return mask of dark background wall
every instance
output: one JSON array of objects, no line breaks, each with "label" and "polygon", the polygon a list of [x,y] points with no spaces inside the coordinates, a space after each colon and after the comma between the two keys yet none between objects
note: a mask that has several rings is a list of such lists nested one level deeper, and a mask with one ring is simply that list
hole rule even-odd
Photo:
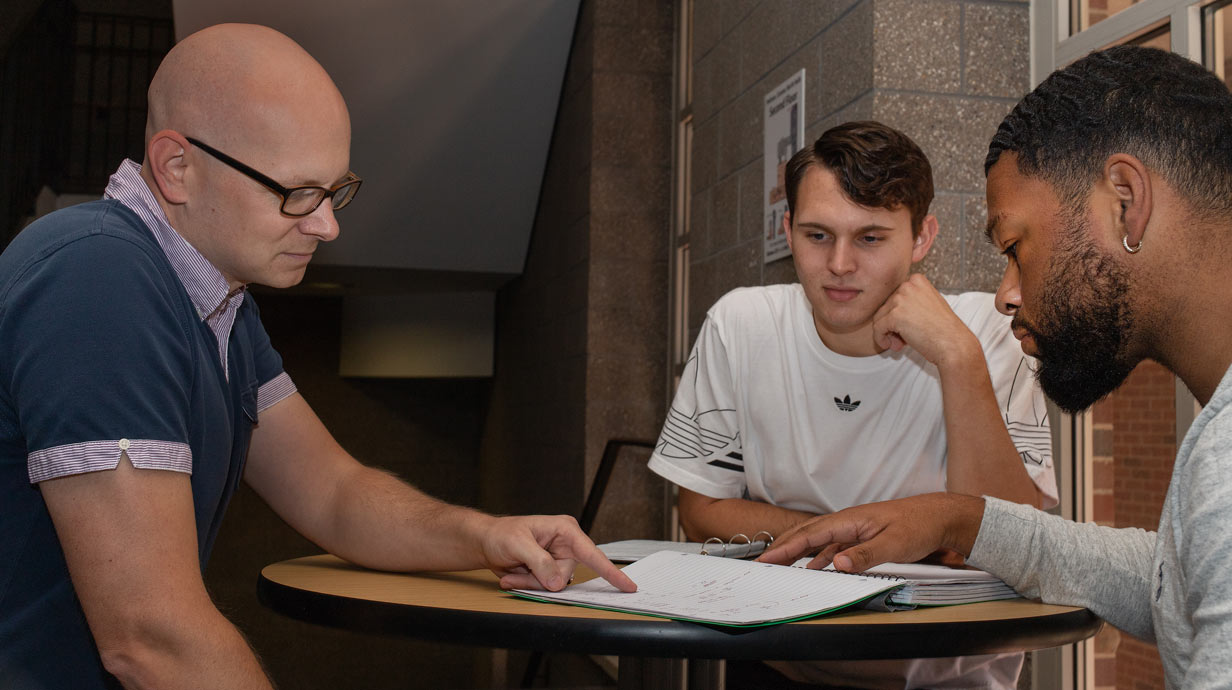
[{"label": "dark background wall", "polygon": [[[598,0],[582,3],[525,271],[498,294],[496,371],[481,460],[481,503],[499,512],[578,512],[607,438],[655,438],[664,413],[666,377],[666,263],[670,192],[673,3],[644,0]],[[641,461],[630,454],[611,488],[596,536],[658,536],[663,528],[663,484],[639,472],[623,472]]]},{"label": "dark background wall", "polygon": [[[303,395],[343,447],[366,463],[388,469],[436,497],[459,504],[477,505],[478,446],[492,382],[485,380],[346,379],[337,375],[341,320],[340,297],[296,296],[260,289],[256,297],[273,344],[282,354],[285,368]],[[270,562],[322,552],[287,526],[245,485],[232,500],[206,573],[206,584],[220,609],[243,631],[280,688],[462,688],[479,686],[490,672],[490,653],[486,650],[343,632],[290,620],[262,607],[257,600],[255,586],[259,570]]]}]

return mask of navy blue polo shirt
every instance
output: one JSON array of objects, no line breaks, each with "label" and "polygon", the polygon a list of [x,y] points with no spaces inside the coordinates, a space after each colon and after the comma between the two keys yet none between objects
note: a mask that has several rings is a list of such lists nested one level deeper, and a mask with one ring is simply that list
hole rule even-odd
[{"label": "navy blue polo shirt", "polygon": [[115,682],[104,670],[71,583],[64,557],[37,484],[32,457],[43,457],[40,471],[55,476],[58,462],[72,463],[81,448],[91,452],[128,450],[134,465],[190,471],[201,566],[205,567],[226,507],[241,478],[251,432],[258,415],[258,388],[282,375],[282,361],[271,345],[250,294],[243,297],[230,335],[225,372],[219,353],[219,340],[203,320],[160,245],[141,219],[119,201],[105,200],[76,206],[45,216],[22,232],[0,256],[0,686],[25,688],[104,688]]}]

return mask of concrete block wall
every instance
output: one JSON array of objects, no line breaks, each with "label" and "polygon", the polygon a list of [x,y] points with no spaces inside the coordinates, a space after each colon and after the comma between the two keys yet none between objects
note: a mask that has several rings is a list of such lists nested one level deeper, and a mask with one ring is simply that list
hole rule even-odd
[{"label": "concrete block wall", "polygon": [[1025,1],[945,0],[745,0],[697,1],[694,6],[693,71],[694,147],[691,197],[689,327],[694,337],[709,305],[733,287],[795,281],[790,259],[762,264],[762,118],[764,95],[800,68],[805,68],[805,141],[812,141],[830,126],[854,119],[877,119],[901,129],[918,142],[933,164],[937,194],[932,209],[943,229],[930,255],[918,267],[943,290],[995,290],[1004,262],[983,238],[985,219],[983,160],[988,142],[1002,118],[1029,88],[1029,3]]}]

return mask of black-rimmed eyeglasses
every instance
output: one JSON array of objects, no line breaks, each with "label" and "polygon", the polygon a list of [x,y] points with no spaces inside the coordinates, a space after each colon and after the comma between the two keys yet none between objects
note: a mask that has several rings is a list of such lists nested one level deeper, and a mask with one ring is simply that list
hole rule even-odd
[{"label": "black-rimmed eyeglasses", "polygon": [[312,214],[326,198],[330,198],[333,210],[342,209],[354,199],[362,180],[352,172],[348,172],[346,178],[340,183],[330,188],[312,185],[285,187],[268,176],[245,164],[191,137],[186,137],[187,141],[222,162],[265,186],[282,197],[281,212],[289,216],[298,217]]}]

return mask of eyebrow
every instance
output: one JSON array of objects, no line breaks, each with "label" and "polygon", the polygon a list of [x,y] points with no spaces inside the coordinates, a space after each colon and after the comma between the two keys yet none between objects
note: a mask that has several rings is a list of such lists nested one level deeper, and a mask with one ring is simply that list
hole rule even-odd
[{"label": "eyebrow", "polygon": [[993,237],[993,233],[997,230],[1003,214],[998,214],[988,218],[985,231],[985,235],[988,242],[995,244]]},{"label": "eyebrow", "polygon": [[[855,232],[884,231],[892,231],[896,228],[874,224],[858,227]],[[800,227],[811,228],[833,232],[832,228],[822,223],[816,222],[799,222],[793,224]]]},{"label": "eyebrow", "polygon": [[289,187],[302,186],[313,186],[329,188],[345,179],[348,173],[344,172],[342,176],[332,181],[325,181],[315,177],[310,177],[295,178]]}]

